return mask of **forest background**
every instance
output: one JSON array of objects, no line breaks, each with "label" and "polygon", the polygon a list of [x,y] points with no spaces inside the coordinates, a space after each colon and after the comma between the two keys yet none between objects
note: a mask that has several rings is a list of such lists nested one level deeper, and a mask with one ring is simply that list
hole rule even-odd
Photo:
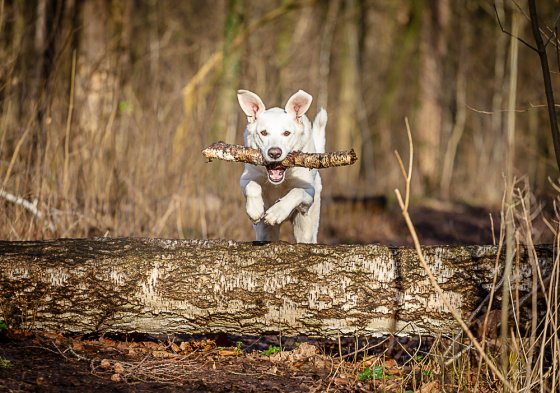
[{"label": "forest background", "polygon": [[[336,200],[360,200],[383,195],[394,204],[393,190],[404,183],[393,150],[408,151],[405,117],[410,121],[415,149],[413,201],[471,205],[500,210],[503,196],[506,159],[512,158],[515,177],[523,179],[544,204],[553,191],[549,180],[558,178],[538,55],[521,42],[517,61],[511,62],[511,37],[500,28],[511,31],[514,18],[518,21],[520,39],[533,43],[526,1],[325,0],[321,1],[268,0],[174,1],[140,0],[0,0],[0,238],[13,240],[87,236],[150,236],[180,238],[225,238],[251,241],[253,235],[238,182],[242,164],[205,162],[199,151],[216,140],[241,144],[246,119],[237,104],[236,89],[249,89],[260,95],[268,107],[283,106],[290,95],[301,88],[314,96],[310,118],[323,106],[328,110],[327,150],[356,149],[360,163],[350,167],[323,170],[325,205],[322,218],[323,227],[352,228],[358,216],[369,227],[376,222],[366,210],[352,216],[328,206]],[[553,35],[560,1],[537,2],[542,32]],[[554,92],[560,85],[557,37],[548,46]],[[508,105],[514,97],[515,132],[512,144],[507,139]],[[322,229],[319,241],[337,241]],[[366,241],[379,241],[374,232]]]}]

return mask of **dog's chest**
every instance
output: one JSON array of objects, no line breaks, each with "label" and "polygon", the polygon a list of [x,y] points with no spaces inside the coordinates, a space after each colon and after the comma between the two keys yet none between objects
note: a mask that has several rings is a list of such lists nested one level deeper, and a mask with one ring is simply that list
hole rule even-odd
[{"label": "dog's chest", "polygon": [[267,180],[269,179],[263,178],[264,182],[261,183],[263,200],[265,201],[265,205],[270,206],[290,192],[293,188],[306,188],[310,185],[314,185],[314,172],[307,169],[295,168],[289,168],[287,171],[285,181],[278,185],[273,184]]}]

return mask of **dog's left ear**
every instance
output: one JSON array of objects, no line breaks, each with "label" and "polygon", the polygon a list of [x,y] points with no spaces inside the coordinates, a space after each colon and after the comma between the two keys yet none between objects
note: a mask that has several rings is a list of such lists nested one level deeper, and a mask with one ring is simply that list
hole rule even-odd
[{"label": "dog's left ear", "polygon": [[298,120],[306,113],[310,106],[312,102],[312,96],[303,90],[300,90],[290,97],[285,107],[286,112],[291,115]]}]

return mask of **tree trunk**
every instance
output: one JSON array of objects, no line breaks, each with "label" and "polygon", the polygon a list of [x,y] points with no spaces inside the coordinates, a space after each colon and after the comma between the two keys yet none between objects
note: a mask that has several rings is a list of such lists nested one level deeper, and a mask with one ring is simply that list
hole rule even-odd
[{"label": "tree trunk", "polygon": [[439,2],[426,2],[425,8],[423,12],[423,22],[420,45],[421,67],[419,75],[420,80],[419,107],[416,121],[413,128],[417,137],[416,146],[418,161],[418,169],[421,179],[421,187],[423,194],[435,189],[438,183],[440,170],[441,154],[440,144],[442,140],[444,111],[443,94],[445,89],[444,68],[444,60],[447,55],[447,44],[449,29],[450,2],[447,0]]},{"label": "tree trunk", "polygon": [[[118,239],[100,238],[21,242],[0,241],[0,319],[12,327],[44,329],[84,334],[90,332],[204,333],[219,332],[252,335],[275,332],[285,335],[326,336],[376,334],[422,334],[449,333],[458,327],[430,283],[413,249],[368,245],[311,245],[280,243],[263,244],[222,241],[138,239],[126,238]],[[441,247],[423,248],[429,264],[450,302],[467,317],[490,292],[498,248],[491,246]],[[521,296],[531,288],[531,272],[525,249],[519,251],[520,276],[518,284]],[[541,272],[545,277],[553,264],[552,246],[540,246],[537,250]]]},{"label": "tree trunk", "polygon": [[[335,135],[337,149],[343,149],[353,146],[357,152],[362,152],[362,142],[359,130],[358,117],[358,80],[359,74],[358,19],[356,18],[358,6],[355,0],[344,2],[344,18],[342,28],[342,40],[340,45],[339,56],[340,67],[339,72],[339,98],[336,127],[338,132]],[[343,185],[347,187],[357,183],[357,179],[359,175],[359,167],[355,167],[346,172],[340,180]]]},{"label": "tree trunk", "polygon": [[[241,54],[241,50],[233,45],[234,41],[240,33],[244,25],[244,0],[227,0],[227,7],[224,36],[222,74],[219,93],[217,96],[217,104],[215,115],[215,120],[211,132],[211,137],[215,140],[224,138],[227,143],[234,143],[238,140],[236,134],[238,113],[237,106],[236,94],[238,87]],[[226,130],[225,136],[222,130]]]}]

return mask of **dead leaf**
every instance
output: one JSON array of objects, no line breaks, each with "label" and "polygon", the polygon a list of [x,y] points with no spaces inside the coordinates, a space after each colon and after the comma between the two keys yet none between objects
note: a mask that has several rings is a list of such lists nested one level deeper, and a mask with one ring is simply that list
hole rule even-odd
[{"label": "dead leaf", "polygon": [[66,339],[63,335],[59,333],[46,331],[41,334],[46,338],[53,340],[55,343],[60,344],[66,340]]},{"label": "dead leaf", "polygon": [[120,374],[124,373],[124,369],[123,365],[119,362],[116,362],[113,367],[113,368],[115,372]]},{"label": "dead leaf", "polygon": [[154,350],[159,350],[161,346],[160,345],[160,344],[153,342],[146,341],[142,342],[145,348],[151,349]]},{"label": "dead leaf", "polygon": [[394,359],[389,359],[384,362],[383,367],[386,373],[390,375],[396,375],[401,376],[403,373],[402,368],[399,367],[397,361]]},{"label": "dead leaf", "polygon": [[442,391],[441,389],[439,380],[434,380],[423,384],[420,388],[419,393],[441,393]]},{"label": "dead leaf", "polygon": [[109,369],[111,366],[111,364],[109,360],[107,359],[102,359],[100,363],[100,367],[103,369]]},{"label": "dead leaf", "polygon": [[129,348],[128,351],[128,355],[132,356],[143,355],[147,353],[148,351],[148,349],[144,348]]},{"label": "dead leaf", "polygon": [[241,352],[235,349],[222,349],[224,350],[219,350],[218,353],[219,356],[226,356],[224,357],[231,356],[238,356],[242,353]]},{"label": "dead leaf", "polygon": [[152,352],[152,356],[156,357],[157,358],[171,358],[179,356],[177,354],[166,351],[157,350]]},{"label": "dead leaf", "polygon": [[179,346],[181,352],[187,352],[189,353],[193,351],[193,348],[190,342],[184,341],[185,342],[181,342]]},{"label": "dead leaf", "polygon": [[345,378],[334,378],[333,381],[334,384],[339,386],[342,385],[346,385],[350,384],[350,380],[349,380]]},{"label": "dead leaf", "polygon": [[379,356],[371,355],[372,356],[367,356],[367,357],[363,359],[362,364],[364,368],[370,367],[372,364],[378,361],[379,361]]},{"label": "dead leaf", "polygon": [[100,337],[98,340],[99,343],[104,345],[111,346],[115,346],[115,341],[111,339],[108,339],[104,337]]},{"label": "dead leaf", "polygon": [[295,357],[298,358],[306,357],[310,357],[314,356],[320,352],[317,347],[311,344],[307,343],[302,343],[302,344],[292,351]]},{"label": "dead leaf", "polygon": [[84,346],[81,342],[77,340],[73,340],[72,345],[73,350],[78,351],[82,351],[84,350]]}]

